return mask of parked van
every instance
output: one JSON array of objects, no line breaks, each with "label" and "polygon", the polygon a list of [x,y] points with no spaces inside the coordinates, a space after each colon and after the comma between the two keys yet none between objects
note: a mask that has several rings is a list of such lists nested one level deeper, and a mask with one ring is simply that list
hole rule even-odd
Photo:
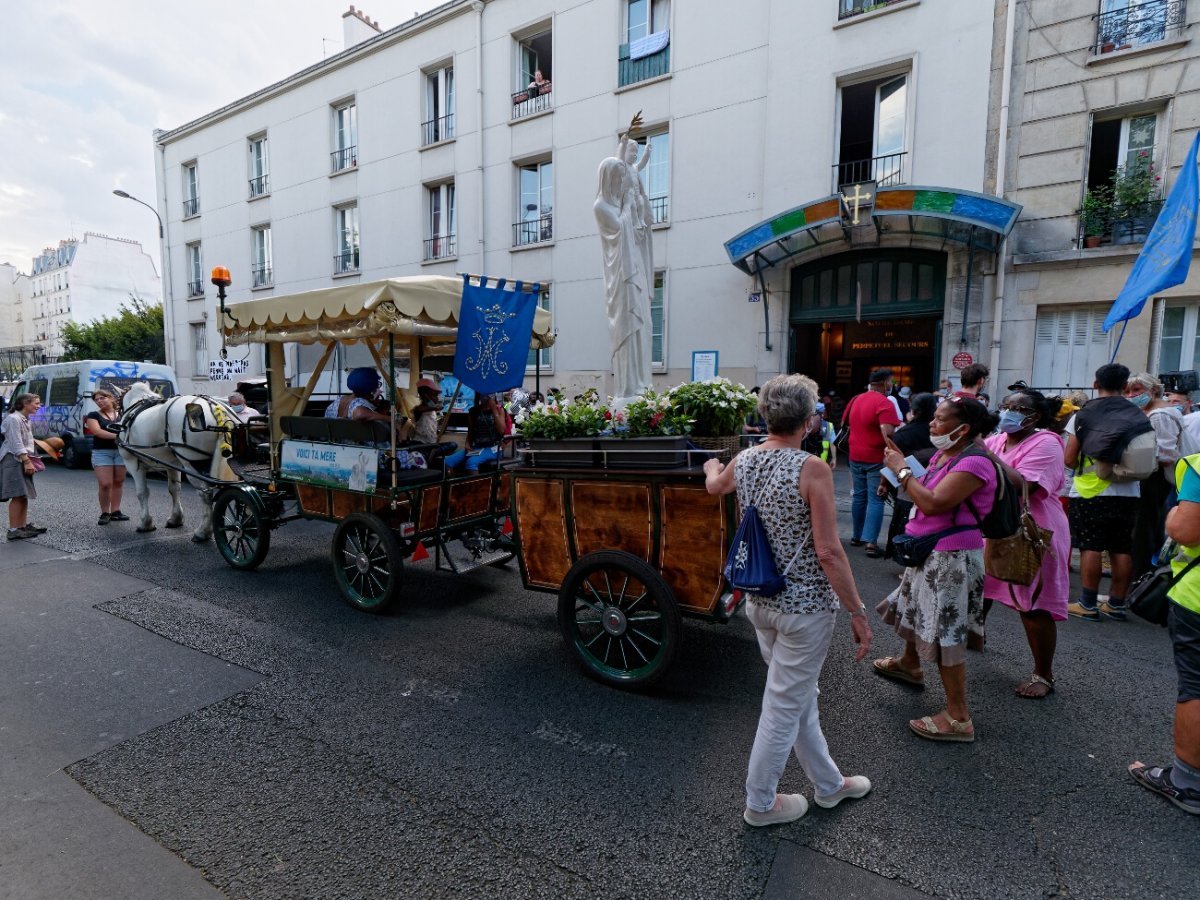
[{"label": "parked van", "polygon": [[165,398],[179,394],[177,379],[171,367],[159,364],[106,360],[83,360],[31,366],[21,376],[11,394],[32,393],[41,397],[42,406],[30,421],[34,439],[41,442],[43,449],[53,451],[43,443],[55,437],[62,440],[60,461],[68,467],[77,468],[90,464],[92,440],[82,427],[86,416],[97,409],[91,393],[99,387],[121,392],[137,381],[146,381],[158,393]]}]

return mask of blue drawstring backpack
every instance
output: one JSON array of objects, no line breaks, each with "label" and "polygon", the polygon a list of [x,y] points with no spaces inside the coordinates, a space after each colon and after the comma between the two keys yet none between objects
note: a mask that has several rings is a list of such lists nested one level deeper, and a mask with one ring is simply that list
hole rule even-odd
[{"label": "blue drawstring backpack", "polygon": [[[732,588],[751,594],[764,597],[772,597],[783,591],[787,584],[786,574],[791,567],[791,562],[782,574],[778,571],[764,526],[757,511],[756,498],[744,508],[741,521],[734,535],[723,571],[725,579]],[[759,492],[759,496],[771,482],[778,467],[778,462]]]}]

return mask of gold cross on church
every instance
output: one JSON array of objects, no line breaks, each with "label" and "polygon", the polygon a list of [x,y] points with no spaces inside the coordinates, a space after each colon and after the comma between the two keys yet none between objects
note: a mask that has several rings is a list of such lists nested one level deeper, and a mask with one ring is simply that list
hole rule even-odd
[{"label": "gold cross on church", "polygon": [[854,184],[854,195],[848,195],[843,192],[842,197],[843,201],[849,206],[853,203],[853,215],[851,225],[859,225],[859,215],[860,205],[865,201],[872,200],[872,194],[862,192],[862,184]]}]

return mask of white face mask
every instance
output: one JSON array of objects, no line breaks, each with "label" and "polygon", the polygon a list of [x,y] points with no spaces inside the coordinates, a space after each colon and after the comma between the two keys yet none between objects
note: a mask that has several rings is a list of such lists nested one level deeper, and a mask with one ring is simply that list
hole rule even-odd
[{"label": "white face mask", "polygon": [[937,450],[945,450],[953,446],[959,439],[953,435],[962,429],[967,427],[965,424],[956,428],[953,432],[943,435],[938,435],[930,434],[930,441]]}]

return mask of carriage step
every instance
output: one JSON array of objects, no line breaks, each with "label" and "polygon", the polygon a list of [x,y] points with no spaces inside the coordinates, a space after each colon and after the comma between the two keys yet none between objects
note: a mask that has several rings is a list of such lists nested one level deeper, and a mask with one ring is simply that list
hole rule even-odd
[{"label": "carriage step", "polygon": [[459,541],[455,540],[444,540],[441,544],[441,558],[442,564],[456,574],[461,574],[511,558],[513,554],[512,549],[499,548],[485,551],[477,555]]},{"label": "carriage step", "polygon": [[484,554],[477,558],[472,558],[470,562],[466,563],[456,562],[456,566],[455,570],[459,575],[509,558],[513,555],[510,551],[499,550]]}]

